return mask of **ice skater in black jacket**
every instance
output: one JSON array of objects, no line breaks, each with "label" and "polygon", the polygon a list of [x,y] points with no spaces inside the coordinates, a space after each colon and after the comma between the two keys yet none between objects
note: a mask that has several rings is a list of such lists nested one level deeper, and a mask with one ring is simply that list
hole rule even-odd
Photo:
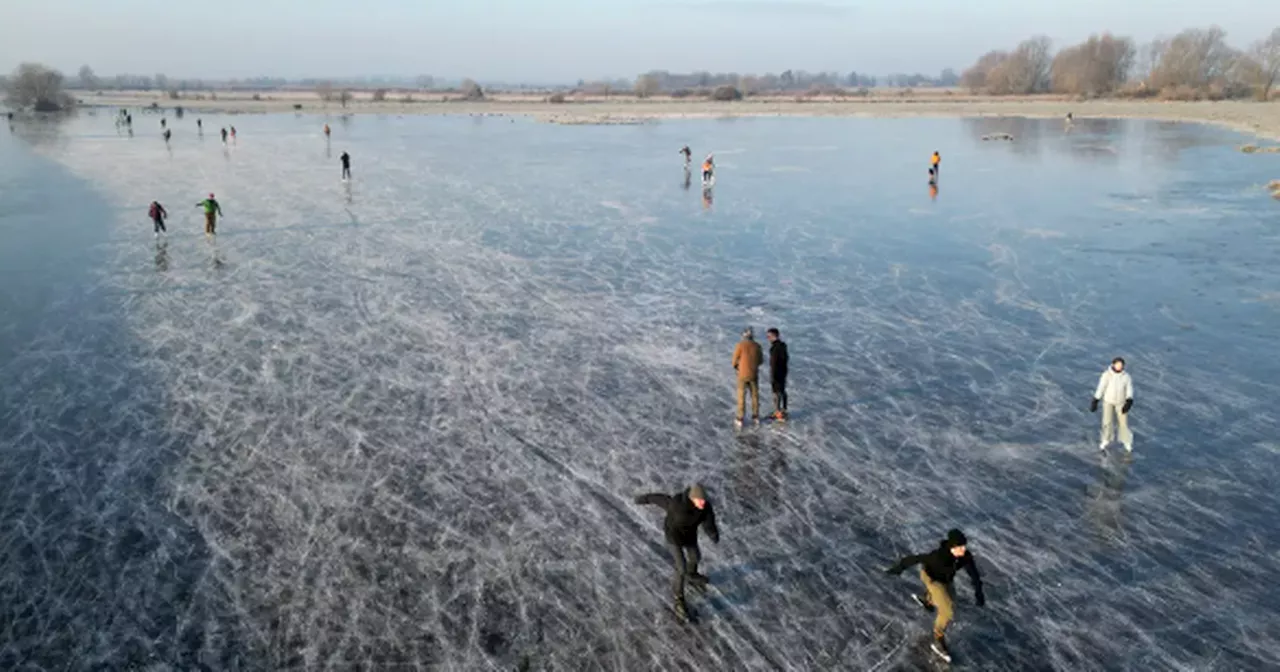
[{"label": "ice skater in black jacket", "polygon": [[912,595],[929,612],[937,611],[933,629],[934,639],[932,647],[938,655],[949,661],[950,657],[944,638],[945,630],[953,616],[952,593],[952,582],[957,572],[963,569],[967,572],[973,585],[977,605],[981,607],[985,602],[981,579],[973,557],[966,549],[967,539],[959,529],[951,529],[937,549],[927,553],[906,556],[885,571],[898,576],[906,569],[917,564],[921,565],[920,577],[926,589],[925,595]]},{"label": "ice skater in black jacket", "polygon": [[675,564],[672,585],[675,612],[681,619],[688,620],[689,616],[684,597],[684,588],[686,579],[698,588],[705,587],[709,579],[697,572],[700,556],[698,545],[698,527],[702,525],[712,542],[718,544],[719,536],[713,508],[702,486],[696,484],[675,495],[652,493],[636,496],[635,503],[642,505],[657,505],[666,511],[664,526],[666,542]]}]

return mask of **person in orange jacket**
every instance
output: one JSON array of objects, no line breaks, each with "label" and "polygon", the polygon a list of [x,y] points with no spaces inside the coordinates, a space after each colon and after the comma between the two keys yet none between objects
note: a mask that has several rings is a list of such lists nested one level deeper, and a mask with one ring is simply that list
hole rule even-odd
[{"label": "person in orange jacket", "polygon": [[931,165],[935,181],[940,175],[940,153],[936,151],[932,154],[931,161]]},{"label": "person in orange jacket", "polygon": [[753,420],[754,424],[759,425],[759,397],[758,370],[764,361],[760,345],[754,340],[752,327],[747,327],[742,334],[742,339],[735,347],[732,363],[737,373],[737,412],[735,423],[737,427],[742,427],[745,419],[745,404],[747,393],[751,395]]}]

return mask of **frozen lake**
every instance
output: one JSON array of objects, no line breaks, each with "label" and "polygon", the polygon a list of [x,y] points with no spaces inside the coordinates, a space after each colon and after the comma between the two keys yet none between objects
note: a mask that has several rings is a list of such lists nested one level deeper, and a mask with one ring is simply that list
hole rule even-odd
[{"label": "frozen lake", "polygon": [[[620,127],[560,127],[502,118],[333,118],[330,144],[318,116],[242,116],[175,119],[168,151],[155,115],[136,112],[132,139],[105,112],[0,137],[0,669],[924,670],[930,618],[913,607],[914,571],[893,579],[881,571],[905,552],[930,550],[950,526],[965,529],[987,583],[987,609],[978,610],[962,577],[950,640],[960,670],[1260,670],[1280,665],[1280,442],[1275,433],[1280,392],[1280,228],[1262,185],[1280,175],[1272,158],[1239,154],[1240,135],[1203,127],[1135,122],[994,120],[709,120]],[[640,491],[674,491],[702,480],[717,507],[723,542],[702,547],[714,591],[689,598],[702,623],[685,628],[672,620],[659,511],[630,503]],[[790,426],[735,432],[730,354],[744,325],[780,328],[792,354]],[[1125,356],[1136,387],[1134,458],[1100,456],[1088,400],[1100,373],[1114,355]],[[676,149],[716,152],[719,182],[710,198],[684,180]],[[226,213],[215,245],[206,242],[194,204],[212,190]],[[145,214],[153,198],[172,212],[168,241],[157,245]],[[941,191],[932,199],[924,175],[931,151],[943,153]],[[339,182],[340,152],[352,153],[354,181]],[[224,149],[216,131],[234,123],[239,138]],[[1015,143],[980,141],[991,132],[1013,132]]]}]

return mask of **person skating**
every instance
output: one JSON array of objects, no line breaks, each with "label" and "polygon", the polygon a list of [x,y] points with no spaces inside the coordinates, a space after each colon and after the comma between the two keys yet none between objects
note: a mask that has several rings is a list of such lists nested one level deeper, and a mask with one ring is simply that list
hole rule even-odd
[{"label": "person skating", "polygon": [[779,421],[785,421],[787,417],[788,403],[786,389],[786,382],[789,366],[789,356],[786,343],[780,339],[780,331],[775,328],[769,328],[766,333],[766,338],[770,342],[769,359],[770,374],[774,405],[773,417]]},{"label": "person skating", "polygon": [[736,346],[733,355],[732,363],[737,373],[737,405],[736,425],[741,428],[745,420],[746,396],[750,393],[753,422],[759,425],[759,398],[758,371],[763,359],[761,348],[754,340],[752,328],[748,326],[742,334],[742,338]]},{"label": "person skating", "polygon": [[235,127],[231,125],[230,130],[230,136],[233,142],[237,139],[236,138],[237,132]]},{"label": "person skating", "polygon": [[326,123],[323,128],[324,135],[328,138],[329,138],[331,134],[331,130],[329,125]]},{"label": "person skating", "polygon": [[221,140],[224,145],[227,143],[228,133],[227,129],[224,127],[220,129]]},{"label": "person skating", "polygon": [[1090,404],[1090,412],[1097,412],[1099,401],[1103,401],[1103,411],[1099,449],[1104,451],[1116,437],[1116,429],[1118,424],[1118,438],[1128,452],[1132,452],[1133,437],[1128,424],[1128,414],[1133,405],[1133,387],[1130,375],[1125,369],[1125,360],[1120,357],[1116,357],[1109,368],[1102,373]]},{"label": "person skating", "polygon": [[153,222],[154,233],[157,238],[162,232],[167,234],[167,230],[165,226],[164,220],[169,215],[162,205],[157,201],[153,201],[150,205],[149,210],[149,215]]},{"label": "person skating", "polygon": [[341,154],[340,159],[342,166],[342,180],[345,181],[349,180],[351,176],[350,165],[350,155],[345,151]]},{"label": "person skating", "polygon": [[712,154],[709,154],[704,161],[702,168],[702,181],[704,185],[709,184],[714,175],[714,158]]},{"label": "person skating", "polygon": [[171,129],[165,129],[162,135],[164,140],[167,145],[170,141],[171,135]]},{"label": "person skating", "polygon": [[160,124],[162,128],[162,130],[166,128],[167,126],[167,121],[164,117],[160,120]]},{"label": "person skating", "polygon": [[217,217],[222,215],[220,204],[216,201],[213,193],[210,193],[207,199],[197,203],[196,207],[200,207],[204,209],[206,223],[205,228],[206,235],[211,236],[216,235],[216,223]]},{"label": "person skating", "polygon": [[202,123],[202,119],[197,118],[197,122],[198,134],[202,134],[203,130]]},{"label": "person skating", "polygon": [[685,600],[685,583],[692,583],[696,589],[703,590],[709,581],[707,577],[697,572],[701,557],[698,545],[698,529],[701,525],[712,542],[718,544],[719,534],[712,505],[701,485],[695,483],[685,490],[674,495],[655,493],[642,494],[634,499],[637,504],[659,506],[665,510],[664,531],[666,544],[673,560],[674,570],[671,587],[673,593],[674,609],[678,617],[687,621],[690,616]]},{"label": "person skating", "polygon": [[945,631],[953,616],[953,594],[952,583],[956,574],[963,568],[968,574],[974,589],[976,603],[980,608],[986,604],[980,575],[973,557],[967,550],[967,539],[959,529],[951,529],[940,543],[938,548],[930,552],[904,557],[885,571],[892,575],[899,575],[908,568],[917,564],[921,565],[920,577],[925,587],[925,594],[914,594],[913,598],[927,611],[936,613],[933,628],[933,639],[931,647],[935,653],[945,660],[950,661],[951,657],[945,641]]},{"label": "person skating", "polygon": [[940,175],[940,153],[936,150],[931,157],[931,166],[934,179],[937,179]]},{"label": "person skating", "polygon": [[686,145],[678,152],[684,157],[684,161],[686,166],[691,163],[691,156],[692,152],[689,146]]}]

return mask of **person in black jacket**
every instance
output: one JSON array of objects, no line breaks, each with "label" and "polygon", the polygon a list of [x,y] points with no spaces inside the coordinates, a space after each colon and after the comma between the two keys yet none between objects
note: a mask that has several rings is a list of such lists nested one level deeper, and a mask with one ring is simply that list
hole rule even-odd
[{"label": "person in black jacket", "polygon": [[906,569],[917,564],[922,564],[920,575],[926,589],[925,595],[912,595],[928,612],[937,611],[933,629],[934,639],[932,647],[938,655],[949,661],[950,657],[944,638],[945,630],[953,616],[952,595],[952,581],[959,570],[964,569],[968,574],[973,585],[977,606],[984,606],[985,600],[981,579],[974,558],[966,549],[967,539],[960,530],[952,528],[936,550],[927,553],[906,556],[885,571],[890,574],[899,575]]},{"label": "person in black jacket", "polygon": [[787,417],[787,406],[786,380],[788,372],[789,357],[786,344],[780,338],[779,329],[771,328],[766,331],[767,339],[770,343],[769,359],[771,382],[775,408],[774,419],[781,421],[785,421]]},{"label": "person in black jacket", "polygon": [[703,589],[708,582],[707,577],[697,572],[701,554],[698,545],[698,527],[702,525],[712,542],[718,544],[719,536],[713,508],[702,486],[696,483],[685,490],[674,495],[651,493],[637,496],[634,501],[640,505],[655,505],[664,509],[666,513],[664,524],[666,542],[674,563],[672,586],[675,613],[683,620],[690,619],[683,593],[686,580],[694,584],[696,588]]}]

